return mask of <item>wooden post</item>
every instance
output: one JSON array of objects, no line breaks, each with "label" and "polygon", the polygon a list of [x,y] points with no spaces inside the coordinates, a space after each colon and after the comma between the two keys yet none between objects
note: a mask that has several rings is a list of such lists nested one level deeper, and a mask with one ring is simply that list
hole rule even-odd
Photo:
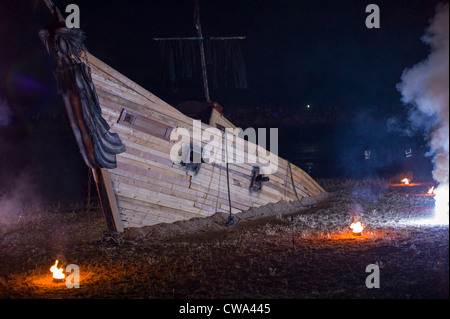
[{"label": "wooden post", "polygon": [[94,169],[92,170],[100,200],[102,208],[107,225],[109,231],[123,232],[124,228],[120,218],[119,212],[108,170],[100,168],[98,169]]},{"label": "wooden post", "polygon": [[211,102],[209,94],[209,89],[208,85],[207,72],[206,62],[204,48],[204,44],[203,40],[204,40],[201,27],[200,19],[199,4],[199,0],[196,0],[196,4],[194,16],[195,24],[197,31],[198,38],[200,49],[202,72],[204,90],[206,102],[209,103]]}]

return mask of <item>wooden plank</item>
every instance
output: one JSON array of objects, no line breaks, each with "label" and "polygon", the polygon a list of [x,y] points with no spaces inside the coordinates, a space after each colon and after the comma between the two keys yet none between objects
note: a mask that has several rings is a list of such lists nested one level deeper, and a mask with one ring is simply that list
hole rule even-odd
[{"label": "wooden plank", "polygon": [[132,221],[136,224],[141,224],[139,225],[145,226],[160,223],[172,223],[183,219],[178,215],[176,218],[171,218],[166,215],[158,214],[146,213],[142,213],[131,210],[129,210],[122,208],[121,213],[124,219],[127,220]]},{"label": "wooden plank", "polygon": [[117,157],[117,163],[128,164],[145,171],[150,172],[157,178],[160,178],[168,181],[172,183],[178,184],[181,182],[189,182],[191,179],[191,177],[185,173],[187,171],[163,165],[146,159],[131,155],[131,154],[124,153]]},{"label": "wooden plank", "polygon": [[[215,176],[204,176],[199,173],[192,177],[191,184],[196,184],[207,185],[211,189],[216,189],[218,188],[223,184],[219,182],[219,178]],[[258,193],[271,197],[276,198],[280,198],[280,193],[277,189],[269,187],[270,183],[264,185],[262,190]],[[247,196],[242,191],[248,192],[250,188],[235,185],[230,183],[230,192],[236,196]],[[223,177],[224,182],[223,185],[226,185],[226,177]]]},{"label": "wooden plank", "polygon": [[99,88],[97,91],[98,96],[108,100],[117,104],[121,106],[159,119],[163,121],[174,125],[183,127],[186,125],[192,125],[193,119],[186,116],[181,113],[176,113],[170,112],[162,107],[153,105],[146,105],[141,101],[132,100],[132,98],[127,99],[122,96],[117,95],[103,89]]},{"label": "wooden plank", "polygon": [[142,189],[138,187],[124,183],[120,183],[117,193],[119,195],[133,199],[136,199],[154,204],[156,204],[167,207],[199,214],[200,215],[208,215],[201,211],[201,209],[195,207],[194,204],[196,202],[189,200],[184,200],[181,202],[177,197],[164,194],[156,192],[146,189]]},{"label": "wooden plank", "polygon": [[125,76],[109,66],[91,54],[87,52],[87,56],[88,64],[97,68],[108,74],[111,78],[117,80],[118,83],[121,83],[132,90],[140,94],[145,98],[152,102],[177,111],[177,110],[156,96],[152,94]]},{"label": "wooden plank", "polygon": [[151,148],[148,146],[153,144],[152,143],[148,143],[145,145],[141,144],[146,142],[143,140],[136,140],[136,142],[131,140],[132,139],[127,139],[126,142],[128,147],[136,150],[145,154],[148,154],[153,155],[154,161],[160,163],[165,163],[170,166],[173,164],[173,163],[170,157],[170,153],[166,152],[165,150],[161,151],[156,148]]},{"label": "wooden plank", "polygon": [[172,186],[172,188],[162,188],[159,186],[120,176],[113,176],[115,183],[123,183],[138,187],[142,189],[146,189],[163,194],[169,195],[180,200],[190,200],[195,202],[194,206],[201,207],[196,204],[201,204],[205,206],[203,208],[209,212],[213,212],[210,208],[215,207],[215,201],[212,201],[206,198],[206,194],[192,189],[178,186]]},{"label": "wooden plank", "polygon": [[135,144],[135,145],[132,146],[137,146],[139,147],[132,147],[131,145],[135,143],[129,142],[131,143],[127,143],[126,155],[127,154],[128,154],[135,157],[145,159],[143,160],[148,160],[155,164],[163,165],[166,167],[170,167],[170,169],[173,165],[172,161],[169,159],[156,155],[156,152],[154,152],[150,153],[148,148],[145,148],[145,150],[142,150],[142,148]]},{"label": "wooden plank", "polygon": [[101,175],[103,179],[104,185],[105,185],[111,209],[112,216],[114,220],[116,230],[119,232],[123,232],[124,230],[123,226],[120,219],[119,209],[118,207],[116,198],[112,183],[110,174],[108,169],[101,169],[102,173]]},{"label": "wooden plank", "polygon": [[108,170],[100,168],[98,169],[92,169],[93,174],[96,184],[98,194],[107,225],[108,231],[114,231],[123,232],[124,228],[120,220],[120,216],[119,211],[116,200],[114,190],[111,183]]},{"label": "wooden plank", "polygon": [[[122,177],[147,183],[154,185],[156,185],[162,188],[169,188],[174,186],[170,183],[159,179],[155,179],[148,176],[145,176],[131,172],[127,170],[123,170],[119,168],[117,168],[112,171],[111,172],[111,178],[114,179],[119,178],[117,177]],[[189,185],[190,184],[185,185],[188,187]]]},{"label": "wooden plank", "polygon": [[[228,202],[228,194],[226,184],[219,188],[214,188],[206,187],[200,184],[191,184],[190,188],[198,190],[202,190],[206,192],[208,199],[220,201],[222,200]],[[252,206],[248,203],[264,203],[264,201],[260,198],[260,194],[250,195],[246,192],[245,194],[241,192],[240,196],[235,196],[235,194],[231,192],[232,196],[232,204],[237,204]]]},{"label": "wooden plank", "polygon": [[190,183],[190,181],[187,177],[182,179],[165,175],[162,175],[157,172],[139,167],[135,165],[132,162],[131,164],[124,161],[118,161],[117,164],[117,168],[136,174],[148,177],[155,179],[164,179],[164,181],[174,184],[180,185],[188,187]]},{"label": "wooden plank", "polygon": [[156,159],[150,155],[152,154],[142,154],[145,156],[139,156],[139,153],[133,155],[133,151],[129,152],[121,153],[121,162],[128,163],[127,159],[134,161],[136,166],[156,172],[160,173],[162,175],[169,176],[182,179],[189,179],[186,171],[184,168],[174,167],[170,161],[170,165],[165,164],[167,163],[162,163],[154,160]]},{"label": "wooden plank", "polygon": [[120,183],[123,183],[135,186],[141,189],[147,189],[159,193],[168,195],[173,197],[172,201],[176,198],[178,202],[180,199],[193,201],[195,207],[199,207],[208,212],[214,213],[214,210],[217,205],[215,200],[211,200],[206,198],[206,194],[199,192],[195,190],[177,186],[172,186],[172,188],[162,188],[159,186],[128,178],[117,176],[113,176],[114,183],[115,181],[120,188]]},{"label": "wooden plank", "polygon": [[146,214],[166,215],[173,219],[188,219],[198,217],[198,214],[184,211],[162,206],[160,205],[146,202],[135,199],[131,199],[127,197],[118,196],[118,202],[120,206],[125,209],[131,210]]},{"label": "wooden plank", "polygon": [[144,147],[148,147],[149,149],[158,151],[161,154],[167,154],[167,157],[170,158],[170,156],[167,152],[168,147],[170,148],[171,143],[163,143],[153,140],[154,137],[144,133],[130,131],[125,127],[119,124],[112,124],[110,132],[118,133],[122,140],[125,145],[130,142],[140,145]]},{"label": "wooden plank", "polygon": [[[192,189],[188,189],[184,187],[178,186],[177,187],[179,188],[175,190],[174,188],[176,185],[173,185],[171,190],[167,185],[166,189],[162,189],[159,187],[155,188],[151,188],[155,191],[166,192],[164,193],[170,194],[174,194],[182,198],[186,198],[194,200],[198,203],[199,200],[204,201],[204,200],[200,199],[205,196],[205,192],[201,193],[201,194]],[[233,202],[236,198],[237,199],[243,195],[242,192],[238,191],[240,192],[232,192],[233,194]],[[219,186],[221,187],[217,187],[217,189],[221,188],[221,189],[225,190],[225,184]],[[139,187],[145,188],[147,184],[143,183],[145,184],[140,184]],[[190,196],[187,197],[183,194],[176,191],[181,191],[185,193]],[[210,206],[214,206],[214,203],[208,202],[210,203],[205,203]],[[207,191],[211,192],[211,186]],[[133,181],[132,181],[131,183],[138,183]],[[248,195],[249,199],[252,196]],[[225,178],[224,177],[223,182],[225,182]],[[242,201],[246,202],[245,200]],[[253,200],[253,198],[250,199]],[[244,198],[246,197],[245,195]]]}]

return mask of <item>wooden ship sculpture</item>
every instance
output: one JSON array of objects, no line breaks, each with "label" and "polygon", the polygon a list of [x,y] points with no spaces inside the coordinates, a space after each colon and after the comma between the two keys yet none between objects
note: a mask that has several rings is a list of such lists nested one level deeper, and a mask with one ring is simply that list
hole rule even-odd
[{"label": "wooden ship sculpture", "polygon": [[[209,107],[208,120],[202,123],[176,109],[89,53],[83,46],[83,32],[79,29],[66,27],[64,19],[58,9],[51,0],[43,0],[53,14],[54,24],[41,30],[39,35],[48,52],[55,60],[54,71],[58,86],[58,92],[62,96],[71,125],[81,153],[87,166],[92,169],[108,230],[122,232],[126,228],[139,227],[209,216],[218,212],[230,214],[227,225],[233,224],[233,215],[248,209],[283,200],[288,201],[300,200],[305,197],[315,196],[325,192],[321,186],[300,168],[236,134],[222,134],[225,128],[240,131],[223,115],[221,106],[210,101],[203,55],[202,67],[206,100]],[[210,141],[195,132],[199,130],[206,131],[219,143],[217,152],[207,160],[203,160],[203,153]],[[263,164],[247,161],[251,156],[266,159]],[[198,41],[202,43],[200,22],[198,17],[197,21]],[[275,169],[267,166],[276,161]]]}]

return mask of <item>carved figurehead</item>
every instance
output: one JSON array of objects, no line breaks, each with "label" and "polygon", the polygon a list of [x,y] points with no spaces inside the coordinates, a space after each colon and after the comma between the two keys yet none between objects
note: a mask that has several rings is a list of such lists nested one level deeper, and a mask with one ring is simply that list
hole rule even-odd
[{"label": "carved figurehead", "polygon": [[77,142],[86,164],[92,169],[105,168],[116,168],[116,155],[125,151],[125,147],[122,143],[118,134],[109,132],[110,127],[102,116],[97,94],[92,80],[89,67],[80,59],[84,49],[83,42],[85,37],[83,31],[78,28],[67,28],[63,17],[58,9],[51,0],[43,0],[53,14],[54,24],[39,31],[39,36],[48,52],[55,60],[54,72],[58,87],[58,92],[63,98],[67,113]]}]

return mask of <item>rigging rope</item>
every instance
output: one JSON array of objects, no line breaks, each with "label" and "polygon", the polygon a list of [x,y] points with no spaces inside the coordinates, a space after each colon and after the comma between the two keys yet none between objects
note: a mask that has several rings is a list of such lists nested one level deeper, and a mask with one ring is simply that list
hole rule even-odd
[{"label": "rigging rope", "polygon": [[295,195],[297,199],[298,200],[300,205],[305,208],[314,208],[317,206],[313,205],[310,205],[306,206],[303,204],[302,203],[298,196],[294,182],[291,166],[291,164],[289,160],[287,160],[288,166],[289,168],[291,181]]},{"label": "rigging rope", "polygon": [[231,198],[230,193],[229,174],[229,168],[228,151],[227,138],[227,134],[226,130],[224,134],[225,136],[225,145],[226,159],[226,163],[227,183],[228,194],[229,208],[229,215],[227,223],[226,222],[225,226],[230,226],[234,224],[234,216],[232,215]]},{"label": "rigging rope", "polygon": [[298,196],[294,182],[291,166],[291,164],[289,160],[286,162],[288,162],[288,166],[289,168],[291,181],[295,195],[298,201],[300,202],[299,196]]}]

